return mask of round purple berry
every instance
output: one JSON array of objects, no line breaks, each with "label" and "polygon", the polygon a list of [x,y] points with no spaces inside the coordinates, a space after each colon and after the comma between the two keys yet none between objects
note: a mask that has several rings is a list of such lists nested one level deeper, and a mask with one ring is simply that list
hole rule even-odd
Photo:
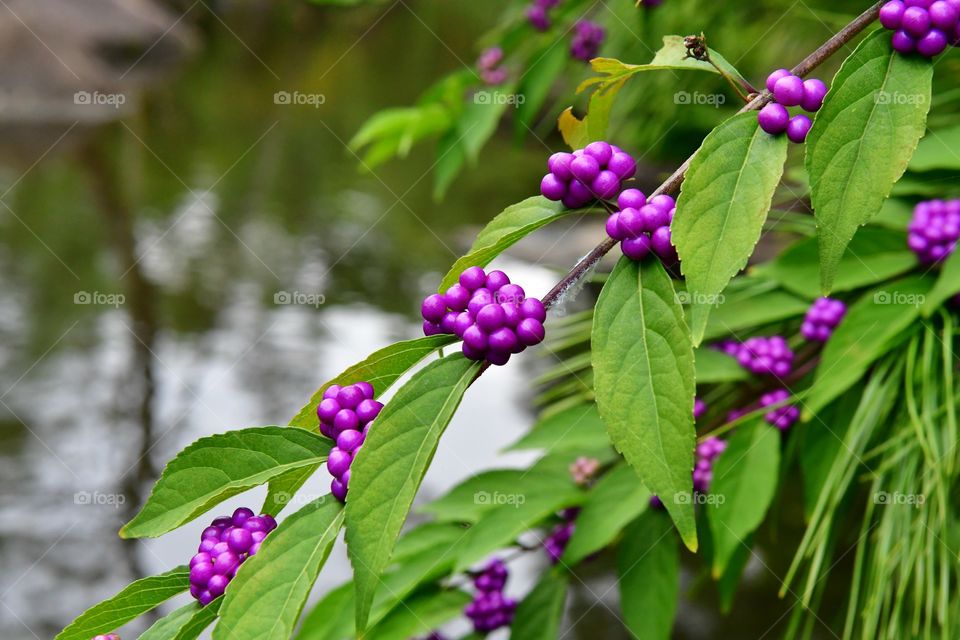
[{"label": "round purple berry", "polygon": [[617,199],[617,207],[622,210],[628,208],[638,209],[642,207],[646,204],[646,197],[639,189],[630,189],[622,190]]},{"label": "round purple berry", "polygon": [[523,318],[531,318],[543,323],[546,318],[546,311],[542,302],[538,299],[530,297],[532,298],[527,298],[521,303],[520,308]]},{"label": "round purple berry", "polygon": [[533,346],[542,342],[545,336],[545,329],[541,320],[531,317],[527,317],[518,324],[516,332],[516,338],[525,346]]},{"label": "round purple berry", "polygon": [[481,353],[485,352],[488,346],[487,334],[477,325],[474,325],[465,331],[463,336],[464,346],[476,352]]},{"label": "round purple berry", "polygon": [[896,31],[893,35],[891,40],[893,48],[900,53],[909,54],[916,50],[916,41],[905,31],[901,29]]},{"label": "round purple berry", "polygon": [[610,159],[613,153],[610,143],[600,141],[589,143],[584,149],[584,154],[592,157],[596,159],[600,166],[606,166]]},{"label": "round purple berry", "polygon": [[907,8],[901,0],[891,0],[881,7],[879,15],[879,20],[884,27],[890,30],[896,30],[900,29],[904,12]]},{"label": "round purple berry", "polygon": [[485,286],[491,292],[495,292],[507,285],[510,284],[510,279],[502,270],[494,270],[488,274]]},{"label": "round purple berry", "polygon": [[471,297],[471,291],[457,282],[446,290],[443,297],[446,305],[451,311],[461,311],[465,310]]},{"label": "round purple berry", "polygon": [[773,93],[775,100],[786,107],[799,106],[803,99],[804,95],[804,88],[802,79],[792,74],[781,78],[775,83]]},{"label": "round purple berry", "polygon": [[447,303],[443,295],[437,294],[432,294],[425,298],[421,306],[421,315],[427,321],[433,323],[439,323],[442,319],[447,310]]},{"label": "round purple berry", "polygon": [[559,180],[565,183],[572,179],[573,175],[570,169],[570,165],[574,158],[573,154],[562,152],[558,152],[550,156],[547,163],[549,171]]},{"label": "round purple berry", "polygon": [[915,38],[921,38],[926,35],[931,26],[931,20],[928,11],[924,8],[916,6],[910,6],[905,9],[902,19],[902,29]]},{"label": "round purple berry", "polygon": [[643,234],[633,238],[627,238],[621,242],[621,250],[626,257],[635,261],[641,261],[650,253],[651,247],[650,236]]},{"label": "round purple berry", "polygon": [[365,398],[358,406],[356,410],[356,414],[359,421],[364,424],[371,422],[378,416],[383,407],[383,404],[371,398]]},{"label": "round purple berry", "polygon": [[621,185],[620,178],[613,171],[607,170],[601,170],[590,184],[591,191],[598,199],[605,200],[612,199],[617,195]]},{"label": "round purple berry", "polygon": [[777,135],[783,133],[786,129],[790,118],[789,113],[783,105],[778,103],[769,103],[758,112],[758,121],[761,128],[767,133],[773,135]]},{"label": "round purple berry", "polygon": [[560,179],[553,173],[547,173],[541,181],[540,190],[542,195],[546,198],[553,201],[561,201],[567,194],[568,189],[567,184]]},{"label": "round purple berry", "polygon": [[330,474],[335,477],[341,476],[343,472],[347,470],[352,462],[353,457],[350,453],[341,450],[337,447],[333,447],[328,454],[327,465],[327,469]]},{"label": "round purple berry", "polygon": [[937,29],[931,29],[915,43],[917,52],[926,57],[933,57],[938,55],[944,51],[948,44],[948,39],[945,33]]},{"label": "round purple berry", "polygon": [[607,168],[611,171],[621,180],[626,180],[633,177],[636,172],[637,164],[634,158],[625,152],[620,151],[613,154],[608,163]]},{"label": "round purple berry", "polygon": [[812,125],[812,122],[809,117],[803,114],[799,114],[794,116],[789,120],[786,132],[789,139],[795,143],[803,143]]},{"label": "round purple berry", "polygon": [[596,158],[590,155],[584,154],[574,159],[571,164],[571,171],[576,179],[586,185],[590,185],[600,172],[600,165]]},{"label": "round purple berry", "polygon": [[803,99],[800,106],[807,111],[814,112],[818,111],[821,107],[828,90],[827,85],[818,79],[814,78],[803,81],[804,93]]},{"label": "round purple berry", "polygon": [[960,20],[960,14],[950,3],[943,0],[937,0],[930,5],[928,11],[932,25],[939,30],[946,32],[950,32],[954,30]]},{"label": "round purple berry", "polygon": [[359,431],[352,430],[348,430],[343,432],[338,436],[336,445],[339,450],[349,453],[352,453],[363,444],[364,438],[363,434]]},{"label": "round purple berry", "polygon": [[781,68],[776,70],[769,75],[766,81],[766,87],[768,91],[773,92],[777,81],[778,81],[782,78],[792,75],[788,69]]}]

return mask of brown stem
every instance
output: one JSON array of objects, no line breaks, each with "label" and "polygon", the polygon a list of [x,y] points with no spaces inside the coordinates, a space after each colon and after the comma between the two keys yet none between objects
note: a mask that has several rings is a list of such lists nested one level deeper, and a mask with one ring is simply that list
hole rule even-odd
[{"label": "brown stem", "polygon": [[[820,65],[853,39],[878,17],[880,8],[885,4],[882,0],[873,5],[814,51],[791,70],[794,75],[805,76]],[[547,293],[542,302],[548,308],[556,304],[562,294],[578,283],[617,243],[608,237],[583,258]],[[664,182],[650,195],[669,194],[675,192],[681,184],[692,159],[692,155]],[[757,110],[766,105],[772,97],[769,91],[764,90],[741,109],[738,113]]]}]

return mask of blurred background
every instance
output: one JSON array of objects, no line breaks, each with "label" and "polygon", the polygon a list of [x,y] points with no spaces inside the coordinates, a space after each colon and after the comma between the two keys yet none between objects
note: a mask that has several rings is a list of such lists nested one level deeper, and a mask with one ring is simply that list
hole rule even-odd
[{"label": "blurred background", "polygon": [[[50,638],[79,613],[134,579],[182,564],[192,552],[206,516],[159,540],[120,541],[116,530],[136,511],[165,462],[196,438],[238,427],[286,423],[320,384],[376,348],[419,334],[418,305],[483,224],[507,205],[536,193],[547,155],[564,147],[553,124],[588,68],[581,66],[556,86],[531,135],[518,144],[506,119],[473,166],[462,173],[441,203],[432,199],[433,146],[420,144],[406,157],[365,172],[346,144],[366,119],[382,108],[409,105],[439,77],[473,65],[483,33],[523,6],[507,0],[401,0],[334,8],[295,1],[168,0],[1,0],[0,5],[0,368],[0,637],[12,640]],[[745,5],[674,0],[642,15],[631,0],[603,0],[590,9],[611,22],[610,53],[630,62],[647,62],[664,34],[707,31],[709,42],[758,84],[772,68],[791,65],[835,31],[867,3],[763,0]],[[641,185],[654,185],[735,107],[733,95],[706,73],[633,80],[616,119],[617,142],[642,157]],[[482,378],[448,431],[420,497],[433,498],[479,468],[527,464],[525,455],[497,453],[528,426],[533,416],[524,383],[538,365],[533,355]],[[757,638],[790,608],[773,595],[797,532],[780,531],[781,559],[748,568],[747,589],[729,620],[715,618],[713,598],[686,577],[692,593],[678,619],[678,638]],[[599,221],[569,221],[539,232],[501,260],[532,295],[542,294],[602,233]],[[600,558],[594,576],[576,590],[573,618],[584,617],[566,637],[621,637],[614,615],[616,592]],[[324,569],[314,597],[347,578],[349,566],[341,546]],[[725,105],[677,103],[676,90],[727,92]],[[216,512],[261,503],[263,490],[233,499]],[[305,501],[324,493],[329,479],[317,476],[302,492]],[[142,628],[132,624],[123,637],[134,637]],[[522,572],[511,588],[526,590]]]}]

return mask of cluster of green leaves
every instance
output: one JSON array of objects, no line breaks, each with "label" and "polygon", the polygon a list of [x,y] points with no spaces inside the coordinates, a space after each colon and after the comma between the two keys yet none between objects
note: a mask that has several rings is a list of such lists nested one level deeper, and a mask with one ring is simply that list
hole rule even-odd
[{"label": "cluster of green leaves", "polygon": [[[840,514],[854,508],[864,474],[872,492],[925,497],[919,508],[905,512],[867,502],[844,636],[891,637],[956,629],[960,603],[949,591],[958,570],[940,541],[950,538],[957,516],[950,498],[957,467],[955,322],[942,305],[960,289],[960,258],[951,258],[938,278],[921,270],[906,247],[901,203],[885,204],[925,129],[933,65],[893,55],[885,33],[868,36],[843,64],[810,134],[805,163],[816,228],[800,215],[769,216],[782,182],[787,142],[760,133],[753,113],[725,120],[707,137],[691,163],[677,206],[674,235],[685,279],[677,282],[657,260],[638,264],[624,259],[595,282],[602,287],[595,308],[552,322],[548,351],[562,362],[539,377],[541,418],[512,448],[543,451],[530,469],[493,469],[469,478],[421,510],[427,521],[404,531],[415,497],[447,426],[482,365],[457,354],[433,357],[453,339],[445,336],[408,340],[379,350],[322,386],[287,427],[258,427],[202,438],[171,460],[139,514],[120,531],[126,537],[157,537],[188,523],[226,499],[257,486],[270,485],[264,510],[275,515],[325,460],[332,443],[316,433],[313,410],[328,385],[369,380],[378,394],[393,393],[353,463],[350,496],[345,506],[325,495],[285,518],[218,600],[204,608],[190,603],[156,623],[144,636],[154,640],[195,638],[212,623],[214,639],[287,639],[298,631],[300,639],[409,638],[458,616],[470,597],[462,583],[467,570],[503,549],[535,549],[564,509],[580,507],[575,532],[558,566],[545,572],[518,609],[512,635],[515,640],[556,637],[568,587],[580,564],[608,549],[616,554],[623,622],[638,638],[668,638],[679,597],[680,542],[703,556],[702,570],[714,579],[724,608],[730,608],[743,567],[794,462],[801,469],[810,524],[783,590],[806,568],[807,578],[791,630],[808,633],[830,560],[843,541]],[[811,300],[828,288],[851,304],[848,316],[823,350],[803,349],[798,374],[785,382],[805,415],[799,442],[782,453],[780,434],[763,420],[754,400],[771,385],[747,376],[733,359],[704,345],[705,340],[779,333],[793,337]],[[56,640],[85,638],[114,630],[188,588],[183,567],[133,584],[80,616]],[[466,266],[487,264],[519,239],[570,212],[534,196],[497,215],[441,283],[441,290]],[[603,60],[587,118],[562,117],[561,130],[573,146],[606,136],[608,109],[627,79],[650,67]],[[711,493],[724,499],[695,508],[691,476],[696,439],[733,432],[717,464]],[[354,579],[329,592],[300,622],[301,614],[336,537],[344,526]],[[794,240],[777,258],[743,272],[763,231],[782,227]],[[574,485],[568,467],[578,457],[596,458],[603,473],[585,486]],[[654,62],[667,70],[683,67],[676,38],[668,38]],[[400,132],[366,137],[402,147],[425,131],[418,125]],[[711,407],[698,433],[692,415],[695,393]],[[876,100],[885,91],[924,96],[927,100]],[[746,408],[750,413],[730,422],[726,411]],[[666,510],[649,508],[655,493]]]}]

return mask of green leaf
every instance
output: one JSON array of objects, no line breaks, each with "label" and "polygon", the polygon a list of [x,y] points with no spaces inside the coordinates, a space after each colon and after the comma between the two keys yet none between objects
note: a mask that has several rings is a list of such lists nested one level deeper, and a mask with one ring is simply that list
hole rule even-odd
[{"label": "green leaf", "polygon": [[494,99],[496,96],[513,94],[513,87],[503,86],[495,88],[482,90],[470,98],[451,129],[442,136],[439,143],[438,156],[435,166],[434,197],[438,200],[442,199],[453,180],[467,162],[475,162],[479,152],[496,130],[498,123],[508,104],[507,100]]},{"label": "green leaf", "polygon": [[605,437],[605,428],[595,404],[589,403],[567,409],[538,421],[526,435],[509,447],[507,451],[541,449],[553,452],[568,451],[579,451],[603,441]]},{"label": "green leaf", "polygon": [[567,574],[552,570],[544,573],[539,582],[518,606],[511,628],[510,640],[554,640],[560,637],[559,629],[565,606],[568,584]]},{"label": "green leaf", "polygon": [[935,285],[930,291],[921,309],[924,317],[928,318],[945,302],[960,291],[960,251],[955,250],[942,265],[940,274]]},{"label": "green leaf", "polygon": [[645,640],[667,640],[670,635],[677,606],[679,591],[679,557],[676,539],[673,535],[668,520],[661,513],[651,510],[642,515],[628,528],[620,545],[617,561],[622,616],[627,628],[633,637]]},{"label": "green leaf", "polygon": [[354,618],[353,614],[354,606],[354,587],[352,582],[348,582],[332,590],[325,595],[304,618],[297,636],[297,640],[338,640],[355,636]]},{"label": "green leaf", "polygon": [[716,582],[719,597],[720,611],[725,615],[729,614],[732,608],[735,595],[743,572],[749,560],[752,556],[753,534],[744,538],[744,544],[738,546],[733,553],[724,572]]},{"label": "green leaf", "polygon": [[909,170],[914,171],[947,170],[960,170],[960,129],[960,125],[945,129],[928,131],[925,137],[920,142],[909,164]]},{"label": "green leaf", "polygon": [[[860,231],[850,242],[840,263],[838,273],[833,285],[833,292],[847,291],[882,282],[908,271],[917,265],[916,255],[907,248],[905,233],[879,228],[869,227]],[[820,296],[819,268],[817,263],[818,241],[812,238],[798,242],[786,250],[774,261],[762,269],[764,275],[775,280],[788,290],[810,298],[815,298]]]},{"label": "green leaf", "polygon": [[377,428],[371,430],[351,469],[351,492],[346,511],[348,549],[355,574],[357,631],[365,629],[375,590],[388,563],[396,540],[441,436],[468,387],[480,370],[480,364],[466,359],[462,354],[454,354],[429,364],[400,388],[378,417]]},{"label": "green leaf", "polygon": [[661,496],[686,545],[695,552],[697,545],[693,506],[670,499],[674,494],[691,492],[695,439],[692,413],[695,388],[694,358],[688,330],[669,277],[658,260],[646,261],[641,265],[622,257],[605,284],[596,305],[592,337],[593,361],[597,404],[613,444],[624,456],[650,490]]},{"label": "green leaf", "polygon": [[809,301],[782,291],[772,291],[743,299],[730,296],[711,313],[704,338],[711,339],[725,337],[766,324],[804,315],[809,307]]},{"label": "green leaf", "polygon": [[605,139],[607,135],[611,113],[616,99],[626,80],[625,79],[596,89],[591,95],[588,106],[588,112],[582,120],[575,117],[570,107],[562,113],[558,122],[559,129],[565,141],[571,148],[576,149],[584,147],[591,142]]},{"label": "green leaf", "polygon": [[710,384],[741,381],[748,378],[747,372],[739,364],[736,359],[716,349],[705,347],[701,347],[695,350],[695,360],[696,380],[698,384]]},{"label": "green leaf", "polygon": [[715,578],[719,578],[727,567],[735,552],[762,521],[771,503],[777,487],[780,451],[780,432],[761,419],[737,429],[729,440],[729,446],[715,462],[710,492],[711,501],[707,506],[708,518],[714,547],[712,572]]},{"label": "green leaf", "polygon": [[703,339],[710,310],[732,277],[745,267],[761,235],[774,193],[783,173],[788,142],[785,136],[771,136],[759,128],[755,112],[735,116],[714,129],[706,138],[691,163],[683,183],[671,229],[673,242],[681,259],[681,268],[686,278],[689,300],[692,304],[693,340],[696,345]]},{"label": "green leaf", "polygon": [[562,203],[552,202],[541,196],[534,196],[508,207],[494,218],[478,235],[469,252],[457,260],[441,281],[439,291],[443,292],[458,281],[459,275],[470,266],[485,266],[505,250],[534,231],[574,211],[564,209]]},{"label": "green leaf", "polygon": [[614,540],[620,531],[648,508],[651,495],[639,480],[635,472],[626,465],[620,465],[603,475],[590,492],[582,505],[581,510],[577,518],[573,535],[564,553],[562,560],[567,566],[573,566],[581,560],[605,547]]},{"label": "green leaf", "polygon": [[468,593],[457,589],[432,589],[416,595],[404,602],[404,606],[398,607],[366,634],[363,638],[371,640],[405,640],[419,636],[462,615],[463,610],[472,598]]},{"label": "green leaf", "polygon": [[863,377],[871,364],[896,344],[910,336],[911,325],[918,319],[920,308],[932,285],[932,279],[921,276],[911,276],[867,293],[852,306],[826,345],[812,385],[803,405],[803,420],[808,420],[817,412],[846,391]]},{"label": "green leaf", "polygon": [[331,445],[331,440],[301,429],[270,426],[233,431],[203,438],[188,446],[168,464],[141,511],[121,529],[120,535],[125,538],[156,537],[173,530],[229,498],[287,472],[304,467],[314,467],[325,461]]},{"label": "green leaf", "polygon": [[223,601],[221,596],[204,607],[195,601],[180,608],[157,621],[147,631],[140,635],[139,640],[195,640],[217,617],[218,612]]},{"label": "green leaf", "polygon": [[344,521],[342,505],[329,494],[310,503],[281,522],[280,526],[265,539],[259,552],[246,561],[226,590],[225,600],[220,612],[220,619],[213,633],[214,640],[286,640],[292,636],[304,605]]},{"label": "green leaf", "polygon": [[[468,478],[436,500],[417,508],[418,512],[431,515],[437,520],[443,522],[475,522],[496,505],[492,497],[498,494],[505,495],[511,493],[516,484],[522,480],[527,471],[522,469],[497,469],[484,472]],[[485,499],[490,496],[490,500]]]},{"label": "green leaf", "polygon": [[538,52],[534,57],[533,63],[528,66],[518,89],[518,95],[523,96],[523,102],[518,102],[514,128],[517,140],[522,140],[533,125],[554,83],[563,71],[569,59],[569,53],[567,48],[551,40],[545,49]]},{"label": "green leaf", "polygon": [[[455,336],[439,335],[398,342],[378,350],[362,361],[351,366],[321,387],[291,421],[291,425],[311,430],[317,427],[316,408],[327,388],[334,384],[342,385],[364,380],[373,385],[376,395],[382,395],[400,377],[414,366],[432,353],[456,340]],[[318,464],[286,473],[271,480],[263,511],[275,515],[288,503],[290,498],[316,470]]]},{"label": "green leaf", "polygon": [[806,141],[806,165],[811,185],[811,197],[818,225],[821,271],[821,289],[825,294],[830,291],[846,247],[859,227],[869,221],[880,211],[894,184],[903,174],[925,130],[926,115],[930,105],[933,66],[931,60],[918,56],[904,56],[892,50],[888,32],[877,30],[866,38],[844,62],[834,80]]},{"label": "green leaf", "polygon": [[189,586],[189,568],[182,566],[162,574],[141,579],[130,584],[114,596],[87,610],[56,636],[55,640],[89,640],[93,635],[109,633],[147,612],[152,610],[163,602],[187,590]]},{"label": "green leaf", "polygon": [[478,499],[493,502],[496,506],[485,513],[479,521],[465,533],[454,568],[456,572],[465,569],[482,560],[491,553],[512,544],[520,534],[533,528],[546,518],[565,508],[575,506],[582,498],[582,492],[569,477],[560,477],[530,472],[506,494],[494,495],[480,495]]}]

